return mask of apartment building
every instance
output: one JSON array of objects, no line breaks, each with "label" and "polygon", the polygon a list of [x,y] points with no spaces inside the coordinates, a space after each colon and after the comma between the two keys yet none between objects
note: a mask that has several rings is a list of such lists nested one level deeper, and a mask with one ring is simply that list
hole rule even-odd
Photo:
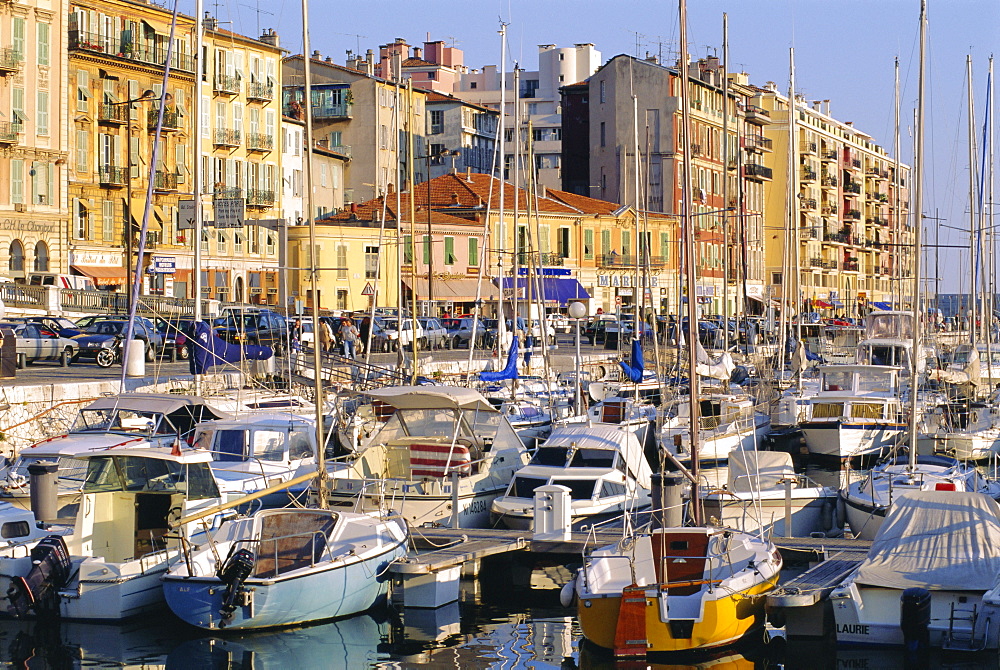
[{"label": "apartment building", "polygon": [[29,0],[0,5],[0,92],[0,107],[9,111],[0,122],[0,181],[4,186],[0,191],[0,276],[23,280],[33,271],[68,272],[69,197],[65,186],[69,155],[65,120],[68,113],[65,29],[69,3],[59,0]]},{"label": "apartment building", "polygon": [[[768,236],[767,255],[768,284],[775,296],[797,285],[780,263],[787,230],[795,230],[799,250],[798,299],[803,309],[827,315],[840,314],[857,317],[875,306],[880,308],[899,301],[900,283],[912,275],[913,231],[909,214],[910,166],[899,164],[870,135],[831,116],[830,101],[808,101],[798,96],[795,102],[795,134],[789,135],[789,96],[779,93],[774,83],[758,90],[757,107],[749,112],[770,117],[772,123],[763,130],[775,150],[764,157],[762,168],[773,173],[775,185],[795,182],[791,213],[783,194],[772,194],[767,201],[765,216],[767,228],[779,234]],[[789,151],[794,155],[797,174],[788,175]],[[796,229],[786,225],[789,220],[796,220]]]},{"label": "apartment building", "polygon": [[451,172],[462,172],[469,171],[486,174],[495,174],[496,135],[500,112],[441,93],[429,92],[426,98],[428,126],[426,130],[427,138],[427,151],[424,168],[431,179]]},{"label": "apartment building", "polygon": [[[373,60],[352,61],[348,67],[335,64],[331,57],[323,58],[317,50],[310,58],[313,97],[311,110],[314,140],[321,146],[351,159],[351,168],[345,174],[345,202],[366,201],[398,189],[406,178],[409,147],[411,136],[413,156],[425,157],[426,92],[415,89],[410,94],[405,83],[375,76]],[[305,119],[302,107],[304,103],[303,56],[298,55],[285,58],[282,65],[284,79],[283,102],[285,115]],[[421,161],[416,161],[414,182],[425,181],[425,168]]]}]

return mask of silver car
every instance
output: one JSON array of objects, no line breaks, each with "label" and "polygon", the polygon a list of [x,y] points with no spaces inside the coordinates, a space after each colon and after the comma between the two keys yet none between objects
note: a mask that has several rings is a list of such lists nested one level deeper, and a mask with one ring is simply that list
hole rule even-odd
[{"label": "silver car", "polygon": [[68,366],[71,360],[76,354],[78,346],[75,341],[58,335],[40,324],[32,323],[1,323],[0,328],[8,328],[14,331],[16,339],[16,358],[17,367],[21,369],[39,360],[59,361],[62,366]]}]

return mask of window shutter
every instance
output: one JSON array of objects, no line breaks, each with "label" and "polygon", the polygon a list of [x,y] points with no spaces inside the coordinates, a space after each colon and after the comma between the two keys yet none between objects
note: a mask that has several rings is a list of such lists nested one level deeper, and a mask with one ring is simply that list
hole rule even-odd
[{"label": "window shutter", "polygon": [[13,203],[24,204],[24,159],[11,159],[11,200]]}]

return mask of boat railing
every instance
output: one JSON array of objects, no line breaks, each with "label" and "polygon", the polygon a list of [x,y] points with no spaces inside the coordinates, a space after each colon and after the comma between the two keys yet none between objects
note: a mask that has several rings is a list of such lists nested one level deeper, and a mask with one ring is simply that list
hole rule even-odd
[{"label": "boat railing", "polygon": [[[256,557],[254,573],[256,577],[275,578],[287,573],[304,568],[314,568],[320,561],[336,559],[325,530],[310,531],[269,537],[265,539],[257,538],[246,538],[235,541],[235,549],[247,547],[255,550]],[[269,546],[265,552],[265,545]]]}]

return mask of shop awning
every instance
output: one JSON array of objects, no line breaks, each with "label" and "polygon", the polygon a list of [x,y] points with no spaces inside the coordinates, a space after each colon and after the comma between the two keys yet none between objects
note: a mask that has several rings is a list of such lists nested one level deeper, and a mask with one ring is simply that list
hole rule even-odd
[{"label": "shop awning", "polygon": [[[571,302],[581,300],[589,300],[591,296],[577,279],[569,277],[538,277],[538,283],[528,278],[518,278],[516,286],[523,289],[527,284],[527,288],[519,295],[525,299],[533,299],[536,286],[541,294],[538,298],[548,302],[556,302],[563,307]],[[507,289],[515,285],[512,278],[504,278],[502,286]]]},{"label": "shop awning", "polygon": [[107,266],[72,265],[70,269],[77,273],[92,279],[95,284],[100,285],[120,285],[125,283],[126,277],[125,271],[123,267]]},{"label": "shop awning", "polygon": [[[476,301],[478,279],[434,279],[432,285],[434,301],[469,302]],[[484,281],[478,296],[483,300],[495,300],[498,296],[498,291],[492,283]],[[416,283],[416,290],[418,299],[428,299],[428,280],[417,278]],[[413,290],[413,279],[404,279],[404,283],[408,289]]]},{"label": "shop awning", "polygon": [[894,309],[890,303],[876,301],[871,303],[871,304],[878,309],[887,311]]},{"label": "shop awning", "polygon": [[813,306],[824,309],[830,309],[835,306],[830,303],[822,300],[814,299],[812,302]]},{"label": "shop awning", "polygon": [[[141,229],[142,221],[144,213],[144,206],[140,201],[132,201],[132,216],[133,224],[137,230]],[[151,207],[150,215],[147,228],[148,232],[162,232],[162,226],[156,215],[156,213]]]}]

